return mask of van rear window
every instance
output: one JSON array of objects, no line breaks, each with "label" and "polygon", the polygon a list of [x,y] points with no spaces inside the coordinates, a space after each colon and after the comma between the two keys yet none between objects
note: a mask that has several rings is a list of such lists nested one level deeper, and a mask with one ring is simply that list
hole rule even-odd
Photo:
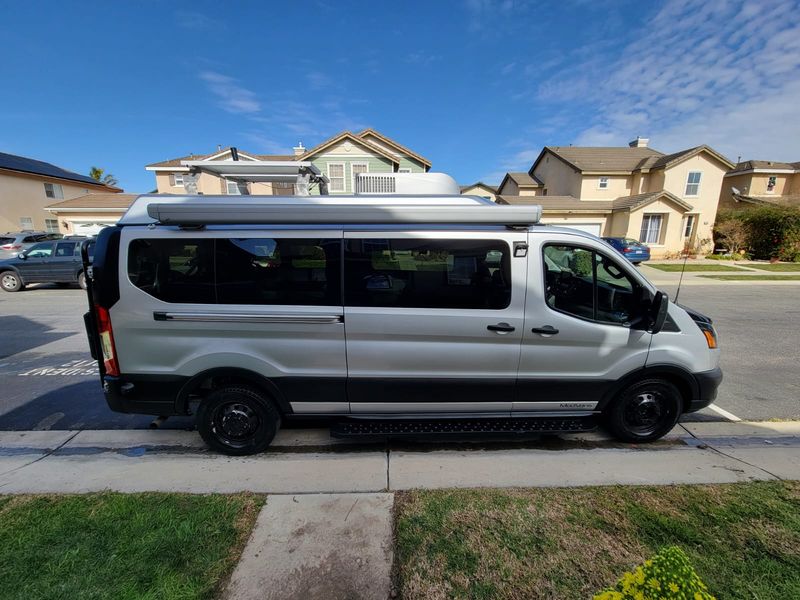
[{"label": "van rear window", "polygon": [[184,239],[140,239],[131,241],[128,254],[128,271],[130,280],[135,286],[156,298],[171,303],[281,305],[341,305],[340,264],[341,241],[337,239],[298,239],[274,238]]}]

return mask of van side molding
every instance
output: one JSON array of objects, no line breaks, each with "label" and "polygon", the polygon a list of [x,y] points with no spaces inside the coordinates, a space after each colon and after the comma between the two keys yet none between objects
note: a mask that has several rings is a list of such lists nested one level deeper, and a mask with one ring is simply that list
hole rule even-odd
[{"label": "van side molding", "polygon": [[239,323],[276,323],[309,324],[342,324],[344,319],[342,315],[338,315],[283,313],[227,313],[205,312],[171,312],[153,311],[153,320],[160,321],[212,322]]}]

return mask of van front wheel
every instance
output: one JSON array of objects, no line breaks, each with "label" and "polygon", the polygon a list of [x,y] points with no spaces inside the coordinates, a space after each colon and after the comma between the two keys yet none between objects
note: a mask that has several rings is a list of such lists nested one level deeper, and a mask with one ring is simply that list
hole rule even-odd
[{"label": "van front wheel", "polygon": [[266,449],[276,434],[281,422],[280,414],[271,400],[253,388],[237,385],[229,385],[215,390],[200,403],[197,415],[197,426],[202,438],[212,449],[228,455],[248,455],[261,452]]},{"label": "van front wheel", "polygon": [[683,398],[677,387],[670,382],[660,379],[650,379],[635,383],[622,391],[610,406],[606,414],[607,423],[614,436],[623,441],[638,443],[657,440],[670,431],[676,424],[682,412]]}]

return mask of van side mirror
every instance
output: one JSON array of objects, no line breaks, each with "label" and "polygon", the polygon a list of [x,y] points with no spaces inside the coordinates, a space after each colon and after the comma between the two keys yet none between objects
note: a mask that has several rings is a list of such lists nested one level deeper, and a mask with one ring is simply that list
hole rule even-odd
[{"label": "van side mirror", "polygon": [[667,316],[669,301],[668,295],[661,291],[657,291],[649,309],[650,332],[655,335],[662,330]]}]

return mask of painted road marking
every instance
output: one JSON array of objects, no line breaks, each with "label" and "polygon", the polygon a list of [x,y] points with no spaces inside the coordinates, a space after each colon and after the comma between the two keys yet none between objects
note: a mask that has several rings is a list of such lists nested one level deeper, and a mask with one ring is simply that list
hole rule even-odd
[{"label": "painted road marking", "polygon": [[735,415],[723,409],[713,403],[708,406],[708,408],[714,411],[720,415],[733,422],[738,422],[742,420]]},{"label": "painted road marking", "polygon": [[82,359],[69,361],[55,367],[38,367],[24,372],[18,373],[18,376],[93,376],[99,374],[97,363],[94,359]]}]

